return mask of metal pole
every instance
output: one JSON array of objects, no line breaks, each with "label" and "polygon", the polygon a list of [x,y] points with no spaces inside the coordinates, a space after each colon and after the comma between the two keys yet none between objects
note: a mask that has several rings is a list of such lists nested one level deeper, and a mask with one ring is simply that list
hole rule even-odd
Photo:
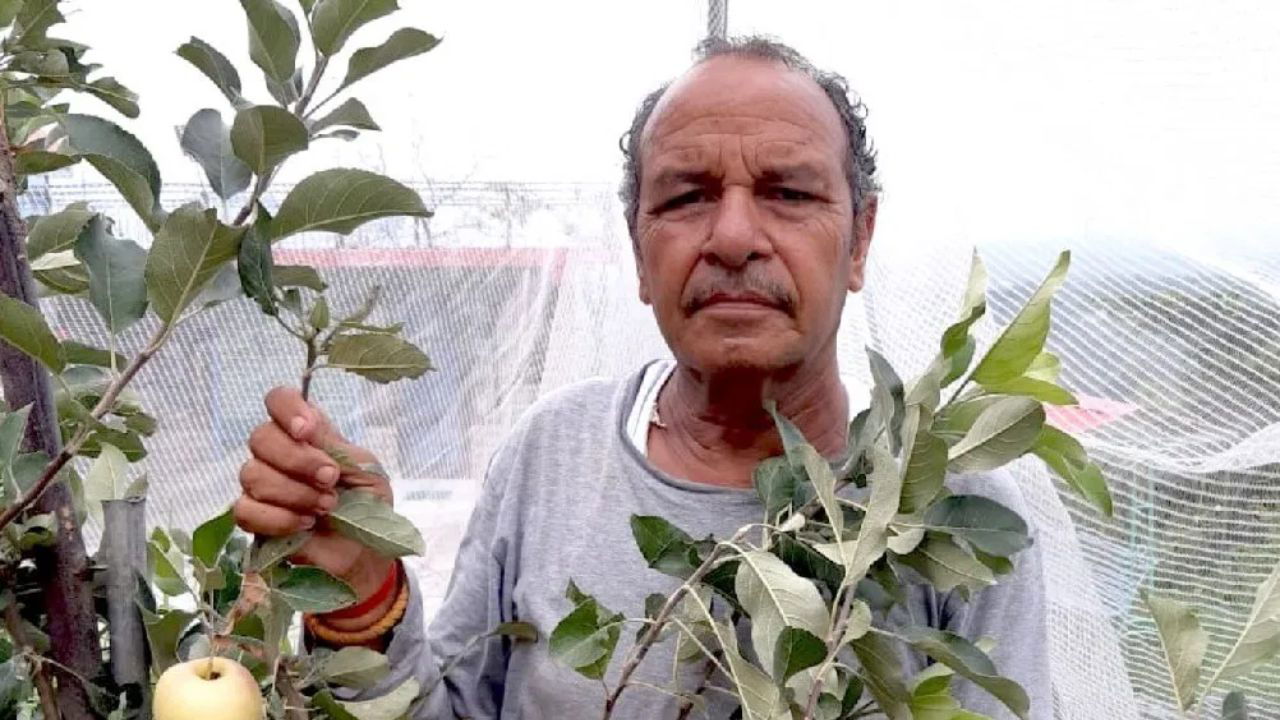
[{"label": "metal pole", "polygon": [[142,617],[138,605],[138,578],[147,576],[145,499],[139,498],[123,499],[103,502],[105,528],[99,556],[104,560],[110,645],[110,663],[113,679],[119,688],[133,684],[144,697],[150,688],[146,661],[147,643]]},{"label": "metal pole", "polygon": [[728,7],[728,0],[708,0],[707,13],[707,37],[712,38],[725,39],[727,35]]}]

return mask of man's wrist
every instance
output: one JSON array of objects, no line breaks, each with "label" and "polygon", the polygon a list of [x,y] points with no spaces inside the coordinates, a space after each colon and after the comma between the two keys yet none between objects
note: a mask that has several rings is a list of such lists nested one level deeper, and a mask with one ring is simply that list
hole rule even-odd
[{"label": "man's wrist", "polygon": [[353,614],[349,609],[317,616],[327,627],[344,632],[356,632],[367,629],[385,617],[395,603],[401,587],[406,581],[400,561],[377,556],[370,551],[370,560],[359,562],[359,574],[350,581],[359,598],[354,607],[360,612]]}]

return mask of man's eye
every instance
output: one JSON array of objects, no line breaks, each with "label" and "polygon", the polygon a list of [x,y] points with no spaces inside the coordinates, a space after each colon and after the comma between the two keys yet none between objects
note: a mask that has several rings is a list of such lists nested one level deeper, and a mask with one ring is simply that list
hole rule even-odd
[{"label": "man's eye", "polygon": [[696,189],[678,195],[662,203],[657,210],[659,212],[676,209],[684,206],[703,201],[707,193],[700,189]]},{"label": "man's eye", "polygon": [[815,198],[812,194],[804,191],[786,187],[773,187],[766,190],[766,195],[771,199],[793,202],[811,200]]}]

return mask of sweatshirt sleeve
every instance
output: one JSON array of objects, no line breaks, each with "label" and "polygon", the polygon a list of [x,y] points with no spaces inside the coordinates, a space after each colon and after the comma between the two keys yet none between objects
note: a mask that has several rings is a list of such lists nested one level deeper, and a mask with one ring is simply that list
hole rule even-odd
[{"label": "sweatshirt sleeve", "polygon": [[350,699],[363,700],[383,696],[411,678],[418,680],[420,692],[409,713],[414,720],[495,719],[500,716],[512,640],[501,637],[484,637],[502,623],[514,620],[511,593],[514,580],[508,559],[511,528],[500,522],[502,486],[490,477],[477,503],[461,544],[444,602],[428,628],[424,622],[421,590],[417,579],[410,577],[410,601],[404,618],[393,631],[386,653],[392,671],[382,682]]},{"label": "sweatshirt sleeve", "polygon": [[[984,495],[1014,510],[1029,523],[1032,545],[1014,556],[1014,572],[1000,578],[997,584],[975,593],[967,603],[952,594],[944,600],[941,614],[944,628],[973,641],[985,636],[995,640],[996,645],[989,654],[999,673],[1019,683],[1030,698],[1030,720],[1052,720],[1054,716],[1047,620],[1048,607],[1046,582],[1042,553],[1030,509],[1011,473],[999,471],[991,474],[961,479],[952,486],[954,491]],[[967,680],[956,678],[955,695],[964,708],[999,719],[1015,717],[998,699]]]}]

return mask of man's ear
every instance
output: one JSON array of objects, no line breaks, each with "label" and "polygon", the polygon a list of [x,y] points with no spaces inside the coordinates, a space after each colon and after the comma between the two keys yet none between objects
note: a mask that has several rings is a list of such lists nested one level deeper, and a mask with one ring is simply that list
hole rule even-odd
[{"label": "man's ear", "polygon": [[854,232],[852,240],[850,272],[848,280],[848,288],[850,292],[857,293],[865,286],[865,270],[871,242],[874,232],[878,207],[878,196],[872,194],[864,201],[862,209],[858,213],[854,221]]}]

